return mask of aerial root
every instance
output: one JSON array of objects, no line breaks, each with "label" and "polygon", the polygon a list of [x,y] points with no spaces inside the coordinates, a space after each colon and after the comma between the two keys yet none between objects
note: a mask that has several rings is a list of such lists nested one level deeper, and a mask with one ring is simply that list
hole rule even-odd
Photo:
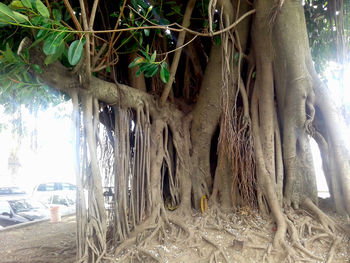
[{"label": "aerial root", "polygon": [[[287,231],[289,238],[290,244],[288,247],[286,242],[281,242],[286,246],[284,250],[288,253],[285,257],[284,262],[304,262],[325,261],[325,259],[319,256],[314,255],[308,248],[312,247],[313,244],[316,240],[325,245],[325,242],[329,243],[330,247],[327,257],[327,263],[329,263],[333,261],[336,249],[342,239],[337,237],[334,234],[336,230],[340,230],[334,221],[322,211],[307,198],[304,202],[303,205],[311,214],[306,211],[301,213],[305,216],[304,218],[300,217],[301,210],[295,211],[295,215],[290,211],[285,214],[285,220],[287,224]],[[268,250],[263,257],[263,262],[267,261],[270,254]],[[318,223],[312,219],[316,217]],[[278,250],[275,247],[273,251]],[[303,241],[299,240],[304,237]]]},{"label": "aerial root", "polygon": [[305,208],[310,210],[313,214],[317,216],[317,218],[321,224],[329,234],[335,233],[336,225],[332,219],[330,218],[321,210],[312,202],[310,198],[306,198],[303,203],[303,206],[305,206]]},{"label": "aerial root", "polygon": [[181,229],[186,233],[188,234],[187,239],[190,239],[192,237],[192,233],[188,228],[187,226],[186,226],[181,222],[177,219],[173,217],[171,218],[169,218],[169,222],[172,224],[177,226]]},{"label": "aerial root", "polygon": [[144,240],[140,240],[140,242],[138,246],[138,247],[147,246],[147,245],[152,238],[156,235],[161,228],[162,224],[161,222],[157,227],[153,230],[152,231]]},{"label": "aerial root", "polygon": [[160,263],[161,261],[155,256],[151,253],[145,249],[141,247],[138,247],[137,250],[142,253],[149,257],[155,261]]},{"label": "aerial root", "polygon": [[335,253],[336,246],[337,247],[341,240],[339,238],[335,238],[332,245],[330,250],[328,254],[328,258],[326,262],[326,263],[330,263],[333,262],[333,258]]},{"label": "aerial root", "polygon": [[219,249],[218,245],[217,245],[212,241],[208,238],[206,236],[202,235],[202,237],[201,235],[202,239],[208,243],[213,246],[217,249]]},{"label": "aerial root", "polygon": [[[152,214],[149,218],[136,228],[130,237],[122,242],[115,250],[114,255],[121,255],[121,253],[125,253],[119,261],[122,262],[135,257],[142,262],[139,254],[141,253],[147,256],[156,262],[160,262],[160,259],[159,259],[151,253],[145,249],[154,238],[158,236],[158,241],[160,242],[166,238],[167,234],[165,230],[166,226],[172,229],[177,228],[174,226],[177,226],[179,230],[177,240],[179,238],[181,231],[185,232],[187,241],[192,237],[192,233],[185,224],[184,224],[179,220],[173,217],[170,220],[167,215],[159,209],[156,213],[152,213]],[[127,249],[129,249],[129,251],[122,252]]]},{"label": "aerial root", "polygon": [[272,249],[272,244],[270,243],[267,248],[265,253],[264,253],[262,261],[263,261],[263,263],[265,263],[267,260],[268,262],[268,257],[271,253]]},{"label": "aerial root", "polygon": [[329,234],[325,233],[321,233],[317,235],[316,235],[312,237],[311,237],[305,241],[304,242],[305,247],[308,247],[309,246],[317,240],[319,239],[331,237]]},{"label": "aerial root", "polygon": [[[219,245],[215,244],[215,242],[210,240],[209,238],[203,235],[202,234],[202,239],[208,243],[216,248],[216,250],[213,254],[212,256],[215,254],[219,253],[219,254],[221,253],[225,260],[225,261],[229,263],[230,262],[227,257],[227,256],[223,250]],[[212,257],[211,257],[210,262],[212,262],[214,262],[214,261],[212,261]],[[215,259],[215,263],[216,261],[217,263],[216,259]]]},{"label": "aerial root", "polygon": [[[210,263],[215,263],[213,262],[217,263],[219,262],[218,259],[218,254],[221,253],[218,249],[217,251],[214,251],[211,256],[209,262]],[[226,262],[230,262],[228,261],[226,260]]]},{"label": "aerial root", "polygon": [[[173,213],[168,214],[168,225],[164,220],[162,214],[155,218],[157,223],[150,228],[142,227],[143,231],[138,234],[137,239],[133,239],[127,240],[127,245],[124,243],[122,248],[118,247],[119,251],[119,262],[143,261],[156,262],[162,262],[163,250],[149,250],[148,248],[154,241],[165,242],[169,241],[179,243],[189,242],[187,248],[194,248],[199,258],[203,259],[207,257],[207,262],[217,263],[222,262],[232,262],[232,256],[229,248],[240,251],[235,246],[235,241],[243,238],[244,248],[255,251],[261,262],[276,262],[277,257],[280,262],[325,262],[329,263],[335,260],[336,252],[339,246],[340,238],[336,238],[329,225],[333,221],[325,215],[324,219],[322,223],[317,220],[311,220],[315,217],[317,218],[313,210],[308,213],[292,209],[284,213],[285,231],[283,231],[283,226],[272,231],[280,230],[278,235],[276,231],[274,238],[271,234],[272,225],[268,224],[259,229],[259,225],[245,224],[240,216],[239,221],[243,223],[246,230],[239,229],[238,233],[226,228],[226,222],[224,218],[228,221],[234,222],[238,218],[232,217],[221,217],[217,210],[214,213],[210,211],[205,215],[200,217],[200,222],[196,220],[194,229],[186,225],[186,223]],[[211,228],[225,233],[226,238],[223,243],[221,239],[216,240],[215,235],[204,233],[207,228]],[[317,254],[312,250],[321,245],[325,251],[329,250],[327,254],[322,256]],[[257,236],[265,243],[255,242]],[[239,258],[238,262],[245,262],[243,258]],[[211,246],[209,251],[202,248]],[[203,247],[203,242],[206,243]]]},{"label": "aerial root", "polygon": [[116,249],[114,254],[117,255],[118,255],[125,249],[129,247],[133,244],[136,243],[136,237],[132,237],[122,242]]},{"label": "aerial root", "polygon": [[157,228],[157,224],[155,224],[156,218],[159,217],[160,211],[159,209],[155,209],[146,221],[145,221],[140,225],[135,228],[134,231],[131,236],[127,239],[122,241],[122,243],[116,248],[114,253],[115,255],[119,255],[123,250],[133,245],[134,244],[138,244],[141,242],[142,238],[144,235],[145,231],[149,230],[153,230]]},{"label": "aerial root", "polygon": [[288,229],[291,237],[292,246],[298,249],[306,255],[311,258],[317,260],[323,260],[323,258],[318,257],[314,255],[313,254],[313,253],[305,248],[301,243],[299,239],[298,232],[293,223],[289,218],[286,218],[286,221],[288,225]]},{"label": "aerial root", "polygon": [[227,263],[229,263],[230,262],[227,257],[223,250],[221,249],[217,249],[219,250],[214,251],[211,256],[209,261],[210,263],[214,262],[216,263],[220,262],[218,260],[219,254],[222,254],[223,257]]}]

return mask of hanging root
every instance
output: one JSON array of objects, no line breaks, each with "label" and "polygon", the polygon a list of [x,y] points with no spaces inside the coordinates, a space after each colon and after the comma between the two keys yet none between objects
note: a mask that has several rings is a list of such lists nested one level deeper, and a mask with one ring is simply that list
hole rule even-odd
[{"label": "hanging root", "polygon": [[[161,261],[155,256],[147,250],[141,247],[139,247],[138,250],[139,251],[146,255],[153,260],[160,263]],[[149,262],[148,260],[147,262]]]},{"label": "hanging root", "polygon": [[340,242],[340,239],[336,238],[333,243],[329,252],[327,262],[325,263],[329,263],[333,262],[333,258],[334,256],[335,250],[337,246]]},{"label": "hanging root", "polygon": [[[196,260],[208,262],[282,262],[330,262],[338,260],[336,253],[340,243],[341,238],[335,238],[335,235],[326,229],[317,221],[312,219],[312,215],[302,210],[286,209],[283,218],[288,232],[277,235],[281,246],[273,246],[274,240],[273,233],[278,230],[274,227],[273,222],[242,213],[224,213],[216,206],[209,208],[205,214],[198,213],[186,218],[178,218],[176,212],[168,212],[169,225],[158,212],[159,217],[153,219],[157,223],[148,228],[143,227],[136,237],[127,241],[118,247],[117,262],[180,262],[188,260],[189,255],[195,255]],[[239,255],[244,253],[250,257],[246,258]],[[315,252],[322,252],[321,256]]]},{"label": "hanging root", "polygon": [[335,222],[322,211],[308,198],[307,197],[303,203],[303,206],[317,216],[317,218],[321,224],[325,229],[326,232],[331,234],[335,232],[336,226]]},{"label": "hanging root", "polygon": [[301,243],[299,237],[298,232],[294,225],[292,221],[287,218],[286,219],[288,225],[288,229],[291,239],[292,246],[297,249],[304,253],[307,256],[313,259],[318,260],[323,260],[323,259],[314,255],[313,254],[313,253],[305,248]]},{"label": "hanging root", "polygon": [[[310,211],[312,215],[303,210],[293,210],[286,209],[285,220],[287,224],[288,234],[286,237],[286,241],[283,240],[283,249],[286,253],[284,261],[287,262],[295,262],[308,261],[312,262],[316,261],[325,262],[325,258],[315,255],[312,250],[315,242],[319,242],[326,250],[329,245],[329,250],[326,263],[333,262],[336,249],[342,239],[334,235],[337,230],[341,232],[341,230],[330,217],[323,212],[315,205],[312,202],[309,198],[306,198],[303,204],[304,207]],[[266,262],[271,255],[268,249],[263,258],[263,262]],[[317,218],[318,222],[312,219],[314,214]],[[275,247],[273,251],[277,251]]]},{"label": "hanging root", "polygon": [[184,231],[187,235],[187,239],[191,238],[192,236],[192,232],[188,229],[189,228],[185,225],[179,220],[173,217],[170,220],[169,218],[170,223],[177,226]]}]

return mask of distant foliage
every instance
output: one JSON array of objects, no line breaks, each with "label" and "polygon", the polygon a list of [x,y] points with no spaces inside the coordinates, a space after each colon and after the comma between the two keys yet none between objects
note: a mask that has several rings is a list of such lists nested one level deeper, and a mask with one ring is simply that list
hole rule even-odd
[{"label": "distant foliage", "polygon": [[349,48],[349,40],[348,42],[349,34],[350,18],[349,14],[350,10],[350,4],[345,0],[342,5],[338,1],[306,0],[304,5],[305,15],[308,32],[309,42],[313,59],[315,62],[315,67],[318,73],[322,74],[325,70],[330,60],[343,63],[343,59],[347,60],[347,51]]}]

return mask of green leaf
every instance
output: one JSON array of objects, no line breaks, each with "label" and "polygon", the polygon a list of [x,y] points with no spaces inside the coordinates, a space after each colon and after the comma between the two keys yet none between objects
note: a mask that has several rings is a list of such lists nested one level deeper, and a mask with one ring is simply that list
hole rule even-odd
[{"label": "green leaf", "polygon": [[130,38],[126,38],[122,40],[121,46],[122,46],[129,42],[130,40]]},{"label": "green leaf", "polygon": [[57,22],[61,21],[62,17],[62,14],[60,10],[58,9],[54,9],[53,8],[52,13],[54,20],[59,21]]},{"label": "green leaf", "polygon": [[13,11],[6,5],[2,3],[0,3],[0,21],[6,23],[24,23],[28,21],[28,17],[19,13],[15,11]]},{"label": "green leaf", "polygon": [[82,39],[72,42],[69,48],[68,53],[68,59],[69,63],[73,66],[77,64],[80,60],[82,56],[83,48],[84,45],[87,39],[83,38]]},{"label": "green leaf", "polygon": [[150,65],[145,72],[145,77],[153,77],[158,71],[158,65],[154,64],[150,64]]},{"label": "green leaf", "polygon": [[146,1],[142,0],[138,0],[136,1],[138,5],[145,9],[148,9],[149,7],[149,5]]},{"label": "green leaf", "polygon": [[8,63],[11,63],[15,61],[15,56],[11,48],[10,47],[9,43],[6,43],[6,49],[3,53],[3,55]]},{"label": "green leaf", "polygon": [[217,46],[221,45],[221,37],[219,36],[215,36],[214,39],[215,43]]},{"label": "green leaf", "polygon": [[169,20],[164,18],[160,18],[159,20],[159,24],[162,25],[166,25],[170,24],[170,21]]},{"label": "green leaf", "polygon": [[23,5],[24,6],[30,9],[32,9],[31,1],[29,0],[21,0],[21,1]]},{"label": "green leaf", "polygon": [[51,54],[53,55],[49,55],[45,58],[44,63],[46,66],[56,61],[58,58],[56,54]]},{"label": "green leaf", "polygon": [[138,68],[140,69],[136,72],[136,76],[138,76],[143,72],[150,68],[150,66],[151,66],[154,64],[144,63]]},{"label": "green leaf", "polygon": [[61,44],[58,48],[55,54],[50,55],[46,57],[44,61],[45,65],[48,65],[56,61],[61,57],[64,52],[65,47],[64,43],[61,43]]},{"label": "green leaf", "polygon": [[40,74],[42,74],[42,70],[40,66],[36,64],[32,64],[31,66],[34,70]]},{"label": "green leaf", "polygon": [[15,0],[11,2],[10,7],[13,9],[19,9],[24,8],[24,6],[21,1],[17,0]]},{"label": "green leaf", "polygon": [[37,39],[31,44],[29,48],[35,47],[36,46],[40,43],[45,39],[45,36],[43,36]]},{"label": "green leaf", "polygon": [[28,61],[29,59],[29,52],[28,48],[24,48],[20,55],[21,55],[21,56],[23,59]]},{"label": "green leaf", "polygon": [[155,50],[151,57],[150,62],[155,62],[156,56],[157,55],[156,52]]},{"label": "green leaf", "polygon": [[50,16],[49,10],[47,8],[41,1],[42,0],[36,0],[35,3],[36,8],[39,13],[44,17],[45,17],[49,18]]},{"label": "green leaf", "polygon": [[13,15],[13,11],[6,5],[2,3],[0,3],[0,20],[3,22],[14,22],[15,20]]},{"label": "green leaf", "polygon": [[201,27],[206,28],[208,25],[208,21],[206,18],[203,22],[203,26]]},{"label": "green leaf", "polygon": [[18,12],[14,11],[13,12],[14,16],[17,22],[20,23],[25,24],[23,23],[29,22],[29,21],[28,17]]},{"label": "green leaf", "polygon": [[140,68],[136,73],[135,75],[136,75],[137,78],[142,72]]},{"label": "green leaf", "polygon": [[131,68],[136,66],[140,64],[145,62],[145,59],[141,57],[137,57],[129,64],[128,68]]},{"label": "green leaf", "polygon": [[131,5],[132,3],[133,8],[137,9],[138,8],[136,0],[131,0]]},{"label": "green leaf", "polygon": [[[147,49],[146,52],[141,50],[141,53],[145,56],[147,60],[150,60],[151,59],[147,52],[149,51]],[[147,46],[148,48],[148,45]]]},{"label": "green leaf", "polygon": [[35,16],[33,17],[32,17],[30,21],[31,21],[31,23],[35,26],[41,25],[43,23],[44,19],[44,17],[40,16]]},{"label": "green leaf", "polygon": [[164,83],[167,83],[169,79],[170,75],[170,74],[167,68],[167,63],[165,62],[164,61],[161,65],[160,75],[161,79]]},{"label": "green leaf", "polygon": [[144,33],[146,37],[147,35],[147,38],[150,34],[150,29],[144,29]]},{"label": "green leaf", "polygon": [[[48,31],[49,30],[44,29],[40,29],[37,33],[36,35],[36,39],[41,38],[41,37],[46,35]],[[43,26],[46,28],[47,28],[51,27],[48,25]]]},{"label": "green leaf", "polygon": [[64,38],[66,34],[67,33],[61,32],[57,33],[57,32],[50,34],[45,40],[43,47],[43,50],[46,55],[51,55],[56,53],[58,49],[59,46],[64,42]]}]

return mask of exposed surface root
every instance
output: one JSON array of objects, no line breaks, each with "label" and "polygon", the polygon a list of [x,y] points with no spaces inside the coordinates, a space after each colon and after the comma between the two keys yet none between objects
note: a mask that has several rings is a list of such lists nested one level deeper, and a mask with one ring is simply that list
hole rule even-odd
[{"label": "exposed surface root", "polygon": [[325,229],[328,232],[334,233],[335,231],[336,225],[334,221],[324,213],[308,198],[306,198],[303,204],[304,205],[306,209],[308,209],[314,214]]},{"label": "exposed surface root", "polygon": [[[334,228],[334,232],[330,231],[328,224],[324,225],[324,221],[315,220],[312,215],[301,210],[290,210],[285,215],[288,231],[282,245],[277,249],[273,247],[274,237],[277,229],[273,221],[261,218],[259,214],[254,211],[248,216],[240,210],[233,212],[223,213],[218,207],[211,207],[204,215],[193,211],[191,216],[179,217],[176,210],[168,214],[169,224],[160,219],[155,227],[139,233],[137,238],[130,239],[120,245],[115,252],[115,262],[243,262],[268,262],[272,263],[287,262],[347,262],[350,253],[348,236]],[[328,218],[329,222],[337,222],[324,213],[324,218]]]}]

